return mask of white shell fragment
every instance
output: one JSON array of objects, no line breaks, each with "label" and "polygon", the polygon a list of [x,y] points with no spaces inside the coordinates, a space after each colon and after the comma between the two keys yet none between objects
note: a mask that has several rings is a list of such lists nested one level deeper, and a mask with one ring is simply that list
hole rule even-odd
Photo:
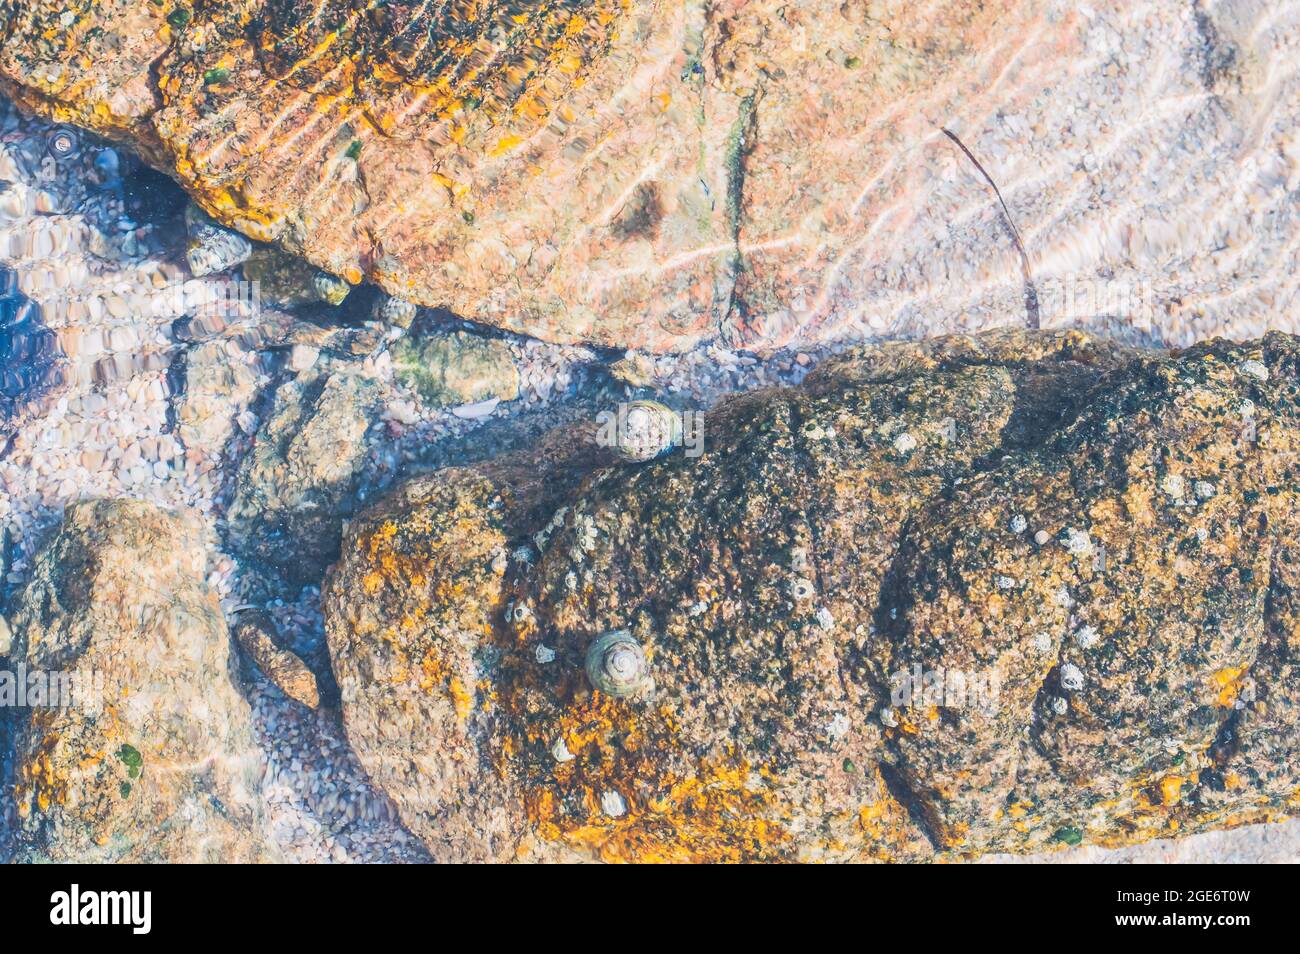
[{"label": "white shell fragment", "polygon": [[626,813],[627,807],[623,796],[617,791],[611,789],[603,791],[600,798],[602,811],[609,817],[614,818],[622,817]]},{"label": "white shell fragment", "polygon": [[462,405],[452,408],[452,414],[460,419],[473,420],[484,418],[492,414],[501,402],[500,398],[495,397],[479,402]]},{"label": "white shell fragment", "polygon": [[1060,680],[1061,685],[1065,690],[1073,692],[1081,690],[1084,686],[1085,680],[1083,672],[1076,666],[1070,663],[1067,663],[1061,667]]},{"label": "white shell fragment", "polygon": [[1248,359],[1240,364],[1238,370],[1243,374],[1261,381],[1267,381],[1269,377],[1269,370],[1263,363],[1255,359]]},{"label": "white shell fragment", "polygon": [[565,740],[561,737],[555,741],[550,750],[551,753],[556,762],[561,764],[569,762],[575,759],[574,755],[568,748]]}]

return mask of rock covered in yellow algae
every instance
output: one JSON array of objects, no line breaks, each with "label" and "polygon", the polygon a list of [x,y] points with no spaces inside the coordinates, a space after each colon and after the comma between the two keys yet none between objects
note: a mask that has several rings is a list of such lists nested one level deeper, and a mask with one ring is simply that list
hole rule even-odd
[{"label": "rock covered in yellow algae", "polygon": [[[253,737],[250,708],[231,681],[230,638],[217,599],[205,581],[207,543],[202,522],[192,515],[170,513],[140,501],[97,501],[71,505],[61,528],[37,559],[32,576],[17,600],[7,678],[22,665],[27,682],[23,708],[7,708],[14,757],[15,858],[61,862],[217,862],[271,860],[262,833],[258,788],[263,764]],[[39,682],[45,685],[40,699],[32,695]]]},{"label": "rock covered in yellow algae", "polygon": [[[1125,350],[1075,333],[1010,333],[861,348],[829,362],[800,387],[735,397],[707,416],[703,456],[669,455],[646,464],[555,468],[552,482],[494,463],[421,477],[353,524],[325,590],[327,626],[350,738],[363,762],[421,836],[446,855],[545,857],[574,851],[607,860],[925,859],[1087,842],[1115,844],[1284,816],[1297,808],[1297,711],[1286,683],[1293,664],[1296,456],[1297,341],[1287,335],[1162,353]],[[593,690],[584,668],[591,643],[618,630],[634,641],[650,677],[642,690],[621,699]]]}]

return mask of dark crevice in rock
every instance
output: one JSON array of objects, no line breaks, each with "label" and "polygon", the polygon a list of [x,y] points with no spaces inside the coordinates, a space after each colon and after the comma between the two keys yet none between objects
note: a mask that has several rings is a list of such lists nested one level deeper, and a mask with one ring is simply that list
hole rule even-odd
[{"label": "dark crevice in rock", "polygon": [[725,196],[728,228],[728,239],[732,245],[731,282],[728,302],[721,316],[724,328],[741,329],[747,321],[748,309],[741,287],[745,264],[740,242],[744,209],[745,163],[756,142],[758,123],[758,102],[761,97],[761,88],[740,100],[738,115],[728,140],[725,161],[727,179]]},{"label": "dark crevice in rock", "polygon": [[943,839],[937,834],[937,827],[930,815],[930,809],[908,782],[906,771],[895,764],[882,759],[877,765],[882,779],[890,795],[904,808],[912,822],[936,853],[943,851]]},{"label": "dark crevice in rock", "polygon": [[1218,92],[1222,82],[1230,73],[1238,60],[1238,51],[1236,46],[1225,40],[1222,36],[1206,8],[1203,0],[1192,0],[1192,14],[1196,31],[1202,43],[1201,54],[1202,62],[1200,72],[1201,81],[1206,90],[1212,93]]}]

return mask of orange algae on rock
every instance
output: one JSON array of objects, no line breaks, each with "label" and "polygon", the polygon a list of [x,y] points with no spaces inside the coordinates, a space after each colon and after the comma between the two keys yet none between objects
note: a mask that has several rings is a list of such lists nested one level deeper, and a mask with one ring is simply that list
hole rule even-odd
[{"label": "orange algae on rock", "polygon": [[[529,775],[524,783],[529,816],[540,837],[591,853],[605,861],[707,862],[778,859],[781,845],[789,840],[778,796],[772,791],[772,773],[755,769],[737,756],[719,764],[703,764],[675,771],[661,755],[672,743],[671,721],[662,713],[638,711],[635,705],[591,691],[567,706],[556,721],[531,725],[525,745],[550,750],[560,740],[571,757]],[[622,812],[612,817],[601,799],[617,792]]]},{"label": "orange algae on rock", "polygon": [[[494,460],[417,479],[356,520],[325,594],[332,655],[346,674],[345,724],[364,762],[426,842],[449,858],[480,850],[487,830],[493,857],[591,857],[607,861],[930,860],[1088,844],[1114,845],[1284,817],[1300,805],[1300,706],[1289,648],[1296,616],[1283,555],[1297,546],[1294,500],[1300,349],[1287,335],[1161,354],[1120,349],[1076,333],[1002,334],[863,348],[825,364],[801,387],[736,397],[710,414],[710,445],[698,460],[671,455],[640,465],[612,464],[576,438],[568,455],[539,451],[534,467]],[[588,647],[615,630],[638,644],[652,678],[622,699],[592,689],[584,666]],[[898,678],[915,670],[988,676],[988,696],[904,698]],[[407,697],[384,684],[390,658],[434,644]],[[1259,440],[1237,440],[1241,407],[1250,407]],[[1268,369],[1266,378],[1239,370],[1253,361]]]}]

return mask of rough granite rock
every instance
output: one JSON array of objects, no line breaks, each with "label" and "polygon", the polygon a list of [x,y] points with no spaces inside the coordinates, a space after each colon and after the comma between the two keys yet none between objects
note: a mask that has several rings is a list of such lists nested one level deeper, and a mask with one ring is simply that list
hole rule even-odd
[{"label": "rough granite rock", "polygon": [[226,540],[238,552],[262,562],[270,573],[281,573],[288,582],[303,585],[316,582],[337,555],[343,519],[352,512],[366,448],[364,439],[379,392],[374,381],[353,373],[321,371],[302,375],[282,385],[248,455],[244,458],[238,474],[235,495],[226,516]]},{"label": "rough granite rock", "polygon": [[[16,0],[1,13],[0,89],[43,114],[125,140],[177,179],[211,215],[256,239],[273,242],[352,283],[371,278],[393,295],[543,338],[666,350],[721,336],[734,343],[778,343],[856,309],[898,264],[873,256],[872,245],[894,228],[894,192],[923,165],[913,156],[954,113],[980,118],[1001,109],[1009,92],[1025,101],[1055,81],[1065,64],[1090,53],[1089,18],[1069,4],[1016,0],[929,3],[754,0],[508,2],[489,0],[433,8],[415,0],[253,0],[193,5],[172,0],[125,0],[70,6],[60,0]],[[970,201],[991,205],[983,183],[972,181]],[[1013,262],[1011,245],[999,237],[998,259]]]},{"label": "rough granite rock", "polygon": [[[1300,703],[1295,694],[1297,495],[1300,491],[1300,340],[1278,333],[1242,345],[1218,340],[1179,352],[1131,351],[1077,333],[1007,333],[861,348],[824,364],[800,387],[735,397],[707,415],[703,456],[669,455],[644,465],[612,464],[589,447],[590,431],[570,429],[527,455],[417,477],[353,520],[322,597],[348,737],[368,771],[438,858],[593,856],[608,860],[915,860],[1046,849],[1082,842],[1115,846],[1300,813]],[[584,669],[589,645],[611,630],[627,630],[645,652],[653,688],[622,699],[592,689]]]},{"label": "rough granite rock", "polygon": [[257,394],[258,376],[248,362],[245,352],[224,340],[218,339],[200,343],[186,353],[184,371],[185,385],[176,407],[177,433],[188,449],[200,451],[208,455],[220,454],[234,433],[236,425],[235,417],[249,407]]},{"label": "rough granite rock", "polygon": [[95,501],[69,506],[63,526],[38,557],[31,579],[17,598],[9,670],[25,665],[30,687],[36,673],[64,672],[71,681],[71,707],[32,704],[26,709],[6,709],[13,746],[16,860],[68,862],[238,862],[271,860],[262,835],[258,789],[263,763],[253,736],[249,706],[232,683],[229,635],[217,599],[205,581],[206,533],[200,520],[135,501]]}]

